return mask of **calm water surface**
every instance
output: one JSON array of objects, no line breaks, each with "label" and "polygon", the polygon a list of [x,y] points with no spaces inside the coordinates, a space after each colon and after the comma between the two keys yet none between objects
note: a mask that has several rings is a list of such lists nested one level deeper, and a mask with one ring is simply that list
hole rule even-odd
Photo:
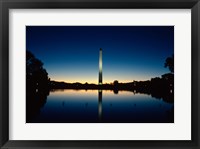
[{"label": "calm water surface", "polygon": [[39,123],[100,123],[161,123],[173,123],[174,119],[174,104],[166,102],[162,99],[153,98],[151,95],[135,93],[130,91],[119,91],[117,94],[110,90],[102,90],[104,91],[96,90],[73,90],[67,89],[65,90],[57,90],[51,91],[43,107],[41,107],[39,114],[33,118],[32,122]]}]

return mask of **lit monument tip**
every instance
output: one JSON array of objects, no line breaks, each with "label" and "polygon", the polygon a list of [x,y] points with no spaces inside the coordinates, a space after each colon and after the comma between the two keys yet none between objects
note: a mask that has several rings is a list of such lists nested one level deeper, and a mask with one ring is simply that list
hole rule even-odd
[{"label": "lit monument tip", "polygon": [[102,48],[100,48],[99,55],[99,85],[102,85],[103,84],[102,81],[103,83],[102,78]]}]

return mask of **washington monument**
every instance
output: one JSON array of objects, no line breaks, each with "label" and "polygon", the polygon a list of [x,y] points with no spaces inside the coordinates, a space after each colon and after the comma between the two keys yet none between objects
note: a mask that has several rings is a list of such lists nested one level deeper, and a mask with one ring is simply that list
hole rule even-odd
[{"label": "washington monument", "polygon": [[100,48],[99,55],[99,85],[102,85],[103,84],[102,81],[103,83],[102,78],[102,48]]}]

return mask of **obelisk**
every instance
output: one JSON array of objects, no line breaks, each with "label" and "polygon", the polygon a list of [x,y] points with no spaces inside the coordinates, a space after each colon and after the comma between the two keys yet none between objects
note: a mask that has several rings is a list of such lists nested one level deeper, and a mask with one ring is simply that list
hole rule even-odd
[{"label": "obelisk", "polygon": [[99,85],[102,85],[102,81],[103,83],[102,78],[102,48],[100,48],[99,55]]}]

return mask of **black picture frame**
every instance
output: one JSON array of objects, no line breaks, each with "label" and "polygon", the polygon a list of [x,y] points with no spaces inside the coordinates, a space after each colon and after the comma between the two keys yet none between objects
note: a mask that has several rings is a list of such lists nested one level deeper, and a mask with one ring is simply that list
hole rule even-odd
[{"label": "black picture frame", "polygon": [[[97,1],[91,0],[0,0],[0,68],[0,136],[0,146],[2,149],[17,148],[15,149],[22,148],[140,148],[144,149],[148,148],[175,149],[181,148],[194,149],[200,149],[200,131],[199,127],[200,121],[200,110],[199,93],[198,93],[200,82],[199,76],[200,72],[199,65],[200,67],[200,60],[197,59],[200,57],[200,26],[200,4],[199,0],[95,0]],[[16,141],[9,140],[9,74],[9,52],[9,9],[37,9],[41,8],[46,9],[59,9],[64,8],[68,9],[77,8],[89,8],[97,9],[106,8],[116,9],[114,8],[133,9],[191,9],[192,17],[192,48],[192,79],[191,77],[192,86],[191,90],[192,94],[192,141],[180,141],[176,140],[170,141],[160,141],[156,140],[152,141],[132,141],[128,140],[122,141],[111,141],[105,140],[89,141],[80,141],[76,140],[70,141],[46,141],[38,140],[33,141],[15,140]]]}]

